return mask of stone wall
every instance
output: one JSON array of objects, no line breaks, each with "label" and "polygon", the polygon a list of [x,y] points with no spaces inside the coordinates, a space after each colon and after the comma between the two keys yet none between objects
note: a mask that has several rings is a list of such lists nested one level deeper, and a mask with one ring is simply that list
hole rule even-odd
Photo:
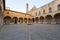
[{"label": "stone wall", "polygon": [[0,0],[0,27],[3,26],[3,15],[4,7],[3,0]]}]

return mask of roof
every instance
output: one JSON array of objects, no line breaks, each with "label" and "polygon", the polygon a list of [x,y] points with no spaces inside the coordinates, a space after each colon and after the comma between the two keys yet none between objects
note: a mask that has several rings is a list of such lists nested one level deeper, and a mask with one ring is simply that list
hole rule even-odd
[{"label": "roof", "polygon": [[4,10],[9,11],[17,13],[28,15],[33,16],[30,14],[24,13],[15,11],[6,9]]}]

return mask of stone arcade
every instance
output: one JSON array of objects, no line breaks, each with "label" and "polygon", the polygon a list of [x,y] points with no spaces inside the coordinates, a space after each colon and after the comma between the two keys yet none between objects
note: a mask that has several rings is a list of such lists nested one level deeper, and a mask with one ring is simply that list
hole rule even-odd
[{"label": "stone arcade", "polygon": [[39,8],[37,8],[34,6],[29,12],[28,8],[29,10],[28,5],[27,3],[26,6],[26,13],[18,12],[10,10],[10,8],[8,8],[5,10],[3,16],[4,14],[4,23],[10,24],[11,23],[17,24],[18,23],[23,23],[21,24],[26,23],[34,23],[47,24],[60,24],[60,0],[55,0]]}]

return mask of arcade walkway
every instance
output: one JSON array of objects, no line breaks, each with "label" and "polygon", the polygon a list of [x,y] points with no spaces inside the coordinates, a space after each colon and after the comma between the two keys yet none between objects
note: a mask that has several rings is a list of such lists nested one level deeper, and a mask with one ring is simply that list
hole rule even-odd
[{"label": "arcade walkway", "polygon": [[44,24],[35,24],[31,25],[21,24],[17,24],[13,25],[4,25],[4,26],[0,31],[0,40],[60,40],[60,25],[56,25]]}]

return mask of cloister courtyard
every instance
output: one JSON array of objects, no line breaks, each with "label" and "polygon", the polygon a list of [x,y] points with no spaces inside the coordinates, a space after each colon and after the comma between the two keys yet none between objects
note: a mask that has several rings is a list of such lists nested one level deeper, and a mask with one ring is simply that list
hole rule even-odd
[{"label": "cloister courtyard", "polygon": [[[25,12],[20,12],[20,10],[18,11],[13,10],[9,7],[6,7],[6,2],[5,1],[7,0],[0,0],[0,40],[60,40],[60,0],[54,0],[51,2],[45,5],[38,8],[34,6],[30,9],[32,10],[29,9],[31,8],[29,8],[32,3],[30,5],[30,1],[29,3],[26,3],[26,10],[25,11],[27,12],[23,13]],[[16,7],[16,9],[18,8],[16,6],[18,5],[15,4],[16,0],[13,1],[15,1],[14,4],[15,6],[12,8]],[[13,2],[8,1],[11,3],[12,3],[11,5],[12,7]],[[23,4],[22,3],[20,4],[19,5],[19,6]],[[21,8],[20,6],[19,9]],[[35,1],[37,0],[33,0]],[[41,3],[40,1],[39,3]],[[24,2],[23,3],[24,5]]]},{"label": "cloister courtyard", "polygon": [[60,40],[60,25],[58,24],[8,24],[10,25],[5,25],[1,28],[0,33],[0,40]]}]

